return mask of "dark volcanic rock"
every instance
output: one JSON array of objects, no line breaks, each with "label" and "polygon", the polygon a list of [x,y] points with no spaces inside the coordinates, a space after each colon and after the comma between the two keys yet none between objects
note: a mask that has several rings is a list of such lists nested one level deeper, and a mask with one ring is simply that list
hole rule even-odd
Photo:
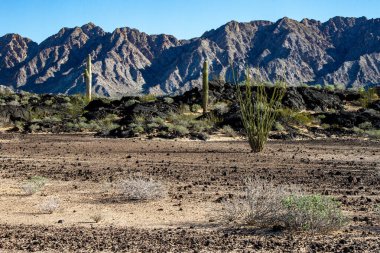
[{"label": "dark volcanic rock", "polygon": [[310,110],[317,111],[326,111],[329,109],[333,109],[340,110],[343,108],[343,104],[341,99],[335,94],[334,93],[323,90],[312,89],[303,87],[300,87],[296,89],[301,95],[304,101],[305,105],[306,108]]},{"label": "dark volcanic rock", "polygon": [[11,121],[16,121],[21,120],[26,121],[30,119],[30,112],[29,110],[25,108],[20,106],[4,105],[0,105],[0,117]]},{"label": "dark volcanic rock", "polygon": [[284,96],[283,101],[283,105],[292,109],[297,110],[302,110],[306,109],[305,101],[304,100],[302,96],[295,87],[292,87],[288,88],[286,93]]},{"label": "dark volcanic rock", "polygon": [[369,104],[368,107],[368,108],[373,109],[377,111],[380,111],[380,100],[376,100],[378,101],[375,101]]},{"label": "dark volcanic rock", "polygon": [[351,128],[355,126],[357,127],[360,124],[367,122],[371,122],[372,126],[378,129],[380,128],[380,113],[375,111],[376,110],[369,109],[371,110],[360,110],[355,112],[347,111],[342,111],[331,113],[325,113],[322,115],[326,116],[320,121],[323,123],[340,126],[341,127]]}]

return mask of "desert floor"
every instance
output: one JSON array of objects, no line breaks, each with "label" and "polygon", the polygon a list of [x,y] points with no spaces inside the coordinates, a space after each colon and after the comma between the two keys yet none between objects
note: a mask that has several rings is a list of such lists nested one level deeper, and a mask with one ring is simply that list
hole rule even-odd
[{"label": "desert floor", "polygon": [[[28,135],[0,134],[0,252],[36,251],[41,252],[263,252],[380,252],[380,218],[376,216],[373,207],[380,202],[380,143],[375,141],[331,139],[307,141],[270,141],[263,152],[259,154],[251,153],[248,144],[242,140],[215,139],[210,141],[115,139],[94,138],[90,135]],[[268,229],[258,229],[254,227],[240,227],[222,222],[218,213],[222,208],[221,202],[235,197],[242,189],[244,178],[254,176],[269,180],[277,184],[294,184],[306,192],[332,195],[342,202],[344,213],[348,218],[348,222],[341,230],[325,234],[290,233],[286,231],[272,231],[269,224]],[[138,202],[125,201],[114,191],[118,181],[132,177],[144,177],[162,181],[168,188],[169,193],[166,198],[154,201]],[[42,190],[31,196],[26,196],[20,189],[20,185],[34,175],[48,178],[48,183]],[[60,208],[52,214],[41,213],[38,206],[51,196],[60,200]],[[93,220],[93,216],[101,216],[102,220],[96,224]]]}]

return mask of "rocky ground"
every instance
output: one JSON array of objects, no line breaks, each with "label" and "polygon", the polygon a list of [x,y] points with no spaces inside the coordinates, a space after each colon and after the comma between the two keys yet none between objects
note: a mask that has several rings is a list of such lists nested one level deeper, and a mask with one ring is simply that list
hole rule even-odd
[{"label": "rocky ground", "polygon": [[[0,134],[0,252],[16,252],[20,251],[39,252],[261,252],[380,252],[380,221],[373,208],[380,203],[380,145],[379,141],[360,139],[284,140],[271,141],[260,155],[251,153],[248,145],[243,139],[212,138],[207,141],[172,140],[131,138],[127,139],[104,139],[85,134],[27,134]],[[268,224],[268,228],[240,227],[235,224],[227,224],[218,219],[223,200],[234,199],[242,189],[244,177],[258,177],[280,184],[294,184],[307,192],[334,196],[341,204],[348,223],[340,230],[324,234],[291,233],[287,231],[279,231]],[[149,177],[162,182],[168,187],[168,196],[159,200],[143,202],[124,201],[116,197],[112,190],[117,181],[135,176]],[[49,179],[44,189],[31,196],[25,196],[19,187],[24,181],[33,176],[42,176]],[[39,211],[38,204],[52,196],[60,199],[60,208],[52,214],[44,214]],[[98,224],[93,221],[93,214],[102,214],[102,219]]]}]

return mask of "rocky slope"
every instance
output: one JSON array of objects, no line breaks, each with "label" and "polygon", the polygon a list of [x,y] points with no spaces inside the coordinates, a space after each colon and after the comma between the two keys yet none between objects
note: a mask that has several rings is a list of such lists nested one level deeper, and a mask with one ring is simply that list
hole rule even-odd
[{"label": "rocky slope", "polygon": [[10,34],[0,37],[0,84],[23,90],[41,93],[65,93],[72,94],[83,92],[85,87],[82,75],[87,53],[93,57],[94,89],[98,95],[117,96],[147,92],[161,94],[181,93],[201,84],[201,70],[204,59],[209,59],[211,76],[232,79],[230,62],[234,63],[236,70],[241,76],[246,66],[253,73],[259,73],[264,78],[270,81],[282,76],[291,84],[298,85],[302,83],[315,84],[339,83],[348,87],[371,86],[380,84],[380,19],[352,18],[335,17],[324,23],[314,20],[305,19],[300,22],[286,18],[281,19],[276,22],[258,21],[243,23],[232,21],[217,29],[206,32],[201,37],[188,40],[179,40],[169,35],[148,35],[135,29],[127,28],[118,28],[110,34],[91,23],[76,28],[64,28],[38,45],[30,40],[15,34]]}]

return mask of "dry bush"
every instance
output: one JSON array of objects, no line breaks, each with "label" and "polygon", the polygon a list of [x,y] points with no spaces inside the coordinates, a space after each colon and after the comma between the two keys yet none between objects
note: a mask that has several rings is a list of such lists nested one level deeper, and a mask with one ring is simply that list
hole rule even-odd
[{"label": "dry bush", "polygon": [[96,213],[90,216],[90,217],[95,223],[99,223],[100,221],[104,219],[103,215],[100,213]]},{"label": "dry bush", "polygon": [[48,213],[50,214],[56,211],[60,206],[60,200],[58,198],[54,197],[49,197],[51,198],[48,198],[43,202],[39,205],[39,208],[42,213]]},{"label": "dry bush", "polygon": [[224,221],[235,222],[239,224],[252,225],[260,227],[270,227],[277,226],[296,231],[301,230],[316,232],[332,230],[339,228],[344,224],[345,219],[341,211],[339,203],[330,197],[317,195],[306,195],[301,192],[294,186],[275,186],[270,182],[254,179],[250,179],[246,181],[244,194],[240,199],[232,201],[227,201],[223,203],[224,207],[221,212],[221,217]]},{"label": "dry bush", "polygon": [[222,133],[229,137],[236,137],[237,135],[237,134],[234,129],[230,126],[229,125],[225,125],[222,129]]},{"label": "dry bush", "polygon": [[136,179],[128,179],[123,181],[119,184],[119,188],[122,195],[128,200],[150,200],[162,198],[167,195],[167,190],[164,184],[161,183],[161,182],[150,179],[134,178]]},{"label": "dry bush", "polygon": [[47,181],[47,179],[43,177],[38,176],[34,176],[27,181],[23,183],[20,187],[21,190],[24,194],[29,196],[34,194],[42,189],[45,185]]},{"label": "dry bush", "polygon": [[276,186],[273,183],[258,179],[248,179],[245,183],[245,191],[241,199],[236,200],[224,203],[224,208],[222,214],[223,219],[251,225],[266,226],[278,223],[281,219],[284,213],[282,202],[283,199],[292,192],[297,191],[290,188],[292,187]]}]

